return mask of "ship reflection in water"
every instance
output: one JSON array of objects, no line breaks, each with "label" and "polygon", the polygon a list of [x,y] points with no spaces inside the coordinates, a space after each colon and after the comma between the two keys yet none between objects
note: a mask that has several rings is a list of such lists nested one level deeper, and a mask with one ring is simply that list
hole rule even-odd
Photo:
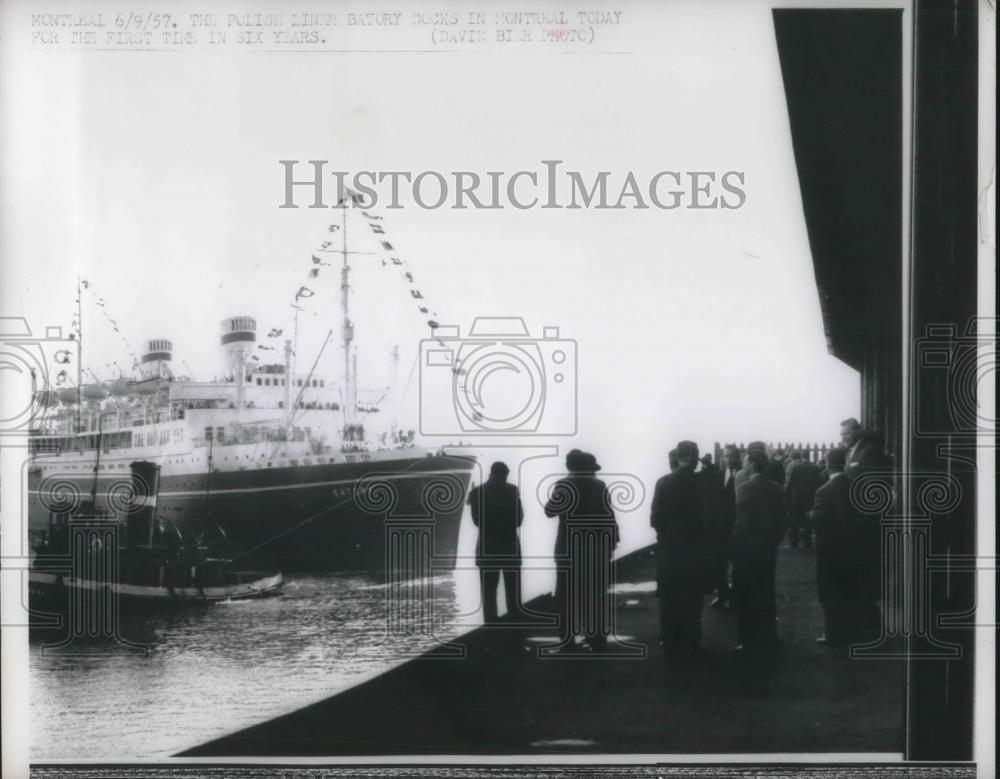
[{"label": "ship reflection in water", "polygon": [[[388,631],[387,586],[383,578],[332,575],[288,577],[282,597],[124,616],[121,625],[126,639],[149,646],[148,655],[110,641],[53,650],[44,646],[52,640],[41,630],[31,632],[32,758],[122,758],[164,758],[184,749],[326,697],[411,658],[434,646],[434,639],[410,621]],[[433,609],[439,639],[451,638],[477,624],[476,603],[464,604],[468,571],[455,571],[433,578]],[[418,589],[404,586],[401,609],[405,611],[407,598],[418,598]]]}]

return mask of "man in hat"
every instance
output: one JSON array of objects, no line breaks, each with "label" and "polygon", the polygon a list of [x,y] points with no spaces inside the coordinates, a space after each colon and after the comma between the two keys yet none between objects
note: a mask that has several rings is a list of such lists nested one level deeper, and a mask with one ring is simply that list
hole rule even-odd
[{"label": "man in hat", "polygon": [[703,599],[711,572],[707,551],[707,538],[711,507],[711,488],[702,474],[695,471],[698,461],[698,447],[693,441],[681,441],[676,448],[678,466],[677,470],[660,478],[655,485],[650,521],[657,534],[657,592],[660,605],[661,636],[665,657],[670,658],[695,655],[699,649]]},{"label": "man in hat", "polygon": [[751,650],[777,644],[776,619],[775,574],[777,549],[786,529],[785,524],[784,499],[782,487],[767,478],[768,457],[764,449],[754,448],[748,452],[747,459],[753,471],[752,477],[736,487],[736,506],[732,544],[734,598],[738,616],[739,650]]},{"label": "man in hat", "polygon": [[851,488],[849,478],[845,475],[846,451],[838,448],[828,452],[826,458],[829,481],[816,491],[813,515],[816,534],[818,595],[824,614],[825,633],[817,639],[817,643],[833,646],[843,646],[859,640],[878,629],[880,616],[876,595],[870,585],[870,564],[873,548],[877,556],[879,541],[876,524],[860,514],[853,504],[850,495]]},{"label": "man in hat", "polygon": [[507,615],[517,615],[520,611],[520,579],[521,557],[518,532],[523,520],[523,509],[517,487],[507,482],[509,468],[504,462],[493,462],[487,481],[471,490],[468,499],[473,522],[479,530],[476,553],[476,561],[479,568],[484,620],[487,625],[498,621],[497,593],[500,576],[503,577]]},{"label": "man in hat", "polygon": [[784,486],[786,479],[786,469],[785,454],[783,450],[777,449],[772,452],[770,458],[766,472],[767,477],[779,485]]},{"label": "man in hat", "polygon": [[735,485],[737,489],[752,477],[755,472],[750,460],[750,453],[756,451],[763,452],[766,459],[766,453],[767,449],[765,444],[759,441],[755,441],[748,444],[746,448],[746,452],[743,461],[743,466],[736,477]]},{"label": "man in hat", "polygon": [[[710,509],[707,519],[706,551],[708,555],[705,562],[709,567],[707,574],[709,592],[724,592],[729,588],[720,584],[728,578],[728,565],[725,550],[731,528],[726,528],[724,522],[723,489],[722,472],[714,462],[711,454],[707,453],[700,457],[701,466],[698,472],[703,481],[710,503]],[[718,595],[711,604],[715,607],[719,608]]]},{"label": "man in hat", "polygon": [[807,548],[812,548],[812,531],[809,525],[808,516],[820,479],[819,467],[808,460],[803,460],[799,450],[792,450],[786,477],[785,488],[789,525],[788,537],[790,545],[794,548],[798,547],[800,542]]},{"label": "man in hat", "polygon": [[712,485],[721,484],[721,473],[719,468],[714,463],[711,453],[706,453],[700,459],[701,466],[700,471],[704,476],[703,478]]},{"label": "man in hat", "polygon": [[605,648],[611,631],[612,614],[608,591],[611,584],[611,559],[620,537],[609,493],[604,482],[595,477],[601,467],[593,454],[574,449],[565,456],[568,475],[555,483],[544,509],[546,516],[559,518],[554,555],[557,569],[555,597],[561,621],[560,628],[566,649],[573,649],[575,637],[581,636],[591,649]]}]

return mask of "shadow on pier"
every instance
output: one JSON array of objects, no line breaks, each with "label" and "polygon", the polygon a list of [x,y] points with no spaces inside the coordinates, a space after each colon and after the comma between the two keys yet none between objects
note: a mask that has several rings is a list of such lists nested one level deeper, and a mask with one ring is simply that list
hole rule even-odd
[{"label": "shadow on pier", "polygon": [[[658,610],[655,592],[655,559],[648,548],[617,561],[617,635],[624,641],[646,646],[644,656],[630,658],[583,655],[539,658],[538,648],[556,639],[556,628],[503,626],[477,629],[456,640],[466,649],[464,659],[417,658],[363,684],[305,708],[186,751],[180,757],[632,753],[761,753],[830,752],[902,753],[904,664],[900,660],[850,659],[846,653],[814,643],[822,631],[822,615],[816,596],[814,553],[809,550],[781,548],[777,575],[780,648],[768,658],[753,660],[734,654],[736,614],[705,607],[703,640],[706,656],[677,665],[665,664],[658,642]],[[527,604],[534,612],[554,608],[551,597],[545,595]]]}]

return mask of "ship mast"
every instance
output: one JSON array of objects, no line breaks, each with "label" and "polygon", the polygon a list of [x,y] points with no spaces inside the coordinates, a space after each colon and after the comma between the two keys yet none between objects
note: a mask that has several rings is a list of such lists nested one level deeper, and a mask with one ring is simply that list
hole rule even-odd
[{"label": "ship mast", "polygon": [[292,417],[291,400],[291,392],[293,380],[293,365],[292,360],[293,352],[292,341],[286,338],[284,350],[285,362],[284,396],[285,420],[286,431],[290,430]]},{"label": "ship mast", "polygon": [[350,288],[350,282],[349,278],[350,270],[349,254],[347,242],[347,213],[349,193],[345,193],[340,204],[343,210],[341,227],[343,235],[342,252],[343,260],[341,274],[341,291],[342,335],[344,354],[344,374],[345,378],[344,391],[345,408],[344,413],[345,427],[353,425],[355,421],[356,403],[356,395],[354,367],[351,348],[354,337],[354,325],[350,318],[349,302]]},{"label": "ship mast", "polygon": [[94,476],[91,489],[91,501],[92,511],[96,512],[96,499],[100,467],[100,459],[102,444],[102,434],[103,430],[102,419],[103,415],[98,410],[98,427],[96,453],[96,458],[94,468]]},{"label": "ship mast", "polygon": [[[390,352],[391,370],[390,387],[395,388],[398,384],[398,372],[400,355],[399,354],[399,344],[393,346]],[[398,409],[397,402],[397,398],[392,398],[393,416],[391,424],[391,434],[394,441],[398,431],[398,419],[397,415]]]},{"label": "ship mast", "polygon": [[77,285],[77,322],[78,326],[77,337],[77,416],[76,434],[81,432],[82,426],[82,333],[83,329],[82,314],[82,300],[81,281],[78,274]]}]

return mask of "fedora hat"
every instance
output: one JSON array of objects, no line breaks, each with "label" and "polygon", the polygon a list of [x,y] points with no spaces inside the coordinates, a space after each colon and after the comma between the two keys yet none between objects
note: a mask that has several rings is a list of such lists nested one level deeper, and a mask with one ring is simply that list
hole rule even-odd
[{"label": "fedora hat", "polygon": [[699,453],[697,444],[693,441],[685,440],[678,443],[675,450],[679,459],[697,459]]},{"label": "fedora hat", "polygon": [[566,455],[566,467],[569,472],[576,473],[589,473],[601,470],[601,466],[597,462],[593,454],[577,449],[573,449]]}]

